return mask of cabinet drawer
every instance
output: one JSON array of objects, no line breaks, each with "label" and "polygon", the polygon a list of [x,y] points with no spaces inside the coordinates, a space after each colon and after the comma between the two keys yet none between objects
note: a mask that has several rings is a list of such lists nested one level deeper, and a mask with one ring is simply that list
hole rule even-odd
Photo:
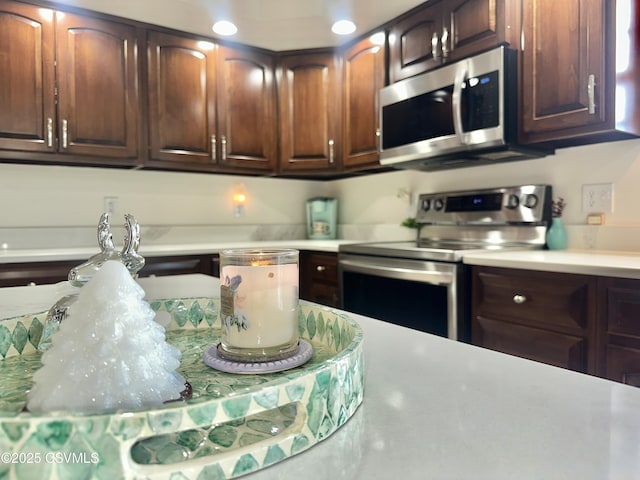
[{"label": "cabinet drawer", "polygon": [[329,254],[319,254],[313,253],[308,255],[305,261],[305,267],[310,278],[316,281],[322,281],[337,284],[338,273],[337,270],[337,259],[335,255]]},{"label": "cabinet drawer", "polygon": [[589,316],[595,309],[594,299],[595,279],[589,276],[493,268],[477,268],[474,274],[474,302],[477,316],[508,320],[529,325],[551,326],[579,333],[588,327]]},{"label": "cabinet drawer", "polygon": [[486,348],[544,363],[581,372],[587,372],[587,341],[581,337],[547,331],[540,329],[497,321],[485,318],[479,318],[475,321],[473,334],[477,343]]}]

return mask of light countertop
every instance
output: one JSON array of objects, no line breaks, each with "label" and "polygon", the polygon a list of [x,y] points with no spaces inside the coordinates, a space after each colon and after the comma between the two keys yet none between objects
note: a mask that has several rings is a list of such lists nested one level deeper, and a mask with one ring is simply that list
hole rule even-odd
[{"label": "light countertop", "polygon": [[[340,245],[344,243],[355,243],[355,241],[343,240],[268,240],[263,241],[229,241],[205,243],[186,243],[147,245],[141,245],[139,252],[143,257],[151,257],[177,255],[188,255],[213,254],[227,248],[260,248],[275,247],[330,252],[337,252]],[[99,247],[92,247],[55,248],[41,249],[37,248],[29,249],[0,249],[0,263],[39,262],[73,260],[83,261],[99,252]]]},{"label": "light countertop", "polygon": [[[640,471],[640,389],[472,346],[354,314],[349,314],[364,330],[365,374],[364,401],[352,418],[334,434],[308,450],[275,465],[242,478],[264,480],[305,478],[309,480],[342,479],[349,480],[424,479],[537,480],[541,479],[626,480],[637,479]],[[215,279],[201,275],[149,278],[142,284],[148,295],[163,295],[168,291],[197,295],[215,288]],[[47,287],[0,288],[1,293],[28,292],[32,301]]]},{"label": "light countertop", "polygon": [[539,250],[535,251],[509,251],[464,255],[464,264],[523,269],[582,274],[640,279],[640,252],[628,252],[581,250],[564,250],[560,251]]}]

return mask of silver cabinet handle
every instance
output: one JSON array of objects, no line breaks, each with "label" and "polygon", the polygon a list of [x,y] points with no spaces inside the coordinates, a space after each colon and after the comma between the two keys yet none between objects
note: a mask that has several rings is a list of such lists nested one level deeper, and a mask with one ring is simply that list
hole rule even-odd
[{"label": "silver cabinet handle", "polygon": [[221,140],[221,159],[224,163],[227,159],[227,147],[226,149],[227,144],[227,140],[225,135],[222,135]]},{"label": "silver cabinet handle", "polygon": [[439,54],[438,43],[439,43],[438,34],[434,32],[431,39],[431,50],[432,56],[435,60],[439,58]]},{"label": "silver cabinet handle", "polygon": [[331,139],[328,141],[329,151],[329,163],[332,164],[334,163],[334,141],[335,140]]},{"label": "silver cabinet handle", "polygon": [[442,55],[443,59],[447,59],[449,52],[448,44],[449,38],[449,34],[448,29],[444,26],[443,31],[441,38],[441,47]]},{"label": "silver cabinet handle", "polygon": [[326,269],[327,268],[323,265],[317,265],[316,267],[316,271],[320,272],[324,272]]},{"label": "silver cabinet handle", "polygon": [[523,295],[519,294],[515,294],[513,298],[513,302],[517,304],[522,304],[526,302],[527,301],[527,297]]},{"label": "silver cabinet handle", "polygon": [[595,114],[595,84],[596,86],[595,79],[595,74],[590,74],[588,78],[587,92],[588,94],[588,114]]},{"label": "silver cabinet handle", "polygon": [[68,147],[68,122],[65,118],[62,121],[62,148],[65,149]]},{"label": "silver cabinet handle", "polygon": [[217,140],[216,142],[216,135],[211,135],[210,138],[211,158],[214,162],[217,158],[216,149]]},{"label": "silver cabinet handle", "polygon": [[52,149],[53,145],[53,119],[49,116],[46,120],[46,135],[47,147]]}]

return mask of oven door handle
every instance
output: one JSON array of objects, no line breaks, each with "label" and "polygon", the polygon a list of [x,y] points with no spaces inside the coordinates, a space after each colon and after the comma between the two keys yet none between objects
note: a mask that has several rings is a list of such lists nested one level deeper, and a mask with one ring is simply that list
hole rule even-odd
[{"label": "oven door handle", "polygon": [[424,262],[426,269],[417,269],[389,266],[376,264],[370,260],[365,261],[361,261],[350,259],[340,259],[339,264],[341,270],[370,275],[376,275],[382,277],[421,282],[436,285],[441,285],[445,286],[453,284],[455,278],[453,270],[447,271],[437,268],[437,264],[430,262]]}]

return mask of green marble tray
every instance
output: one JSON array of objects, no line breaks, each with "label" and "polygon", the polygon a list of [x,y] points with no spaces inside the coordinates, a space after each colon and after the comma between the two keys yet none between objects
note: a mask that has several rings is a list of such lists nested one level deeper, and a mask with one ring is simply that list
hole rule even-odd
[{"label": "green marble tray", "polygon": [[314,349],[313,357],[305,365],[283,372],[258,375],[237,375],[220,372],[206,366],[202,360],[202,352],[220,338],[219,298],[184,298],[152,301],[152,307],[169,321],[166,338],[181,350],[183,355],[180,371],[193,387],[193,396],[189,401],[169,403],[159,409],[95,415],[35,414],[24,411],[33,373],[40,367],[40,353],[35,351],[41,336],[46,312],[0,320],[0,478],[15,479],[171,479],[190,480],[234,478],[276,463],[311,447],[337,430],[353,415],[362,401],[364,380],[362,334],[359,325],[342,312],[301,301],[298,313],[301,337],[310,341]]}]

